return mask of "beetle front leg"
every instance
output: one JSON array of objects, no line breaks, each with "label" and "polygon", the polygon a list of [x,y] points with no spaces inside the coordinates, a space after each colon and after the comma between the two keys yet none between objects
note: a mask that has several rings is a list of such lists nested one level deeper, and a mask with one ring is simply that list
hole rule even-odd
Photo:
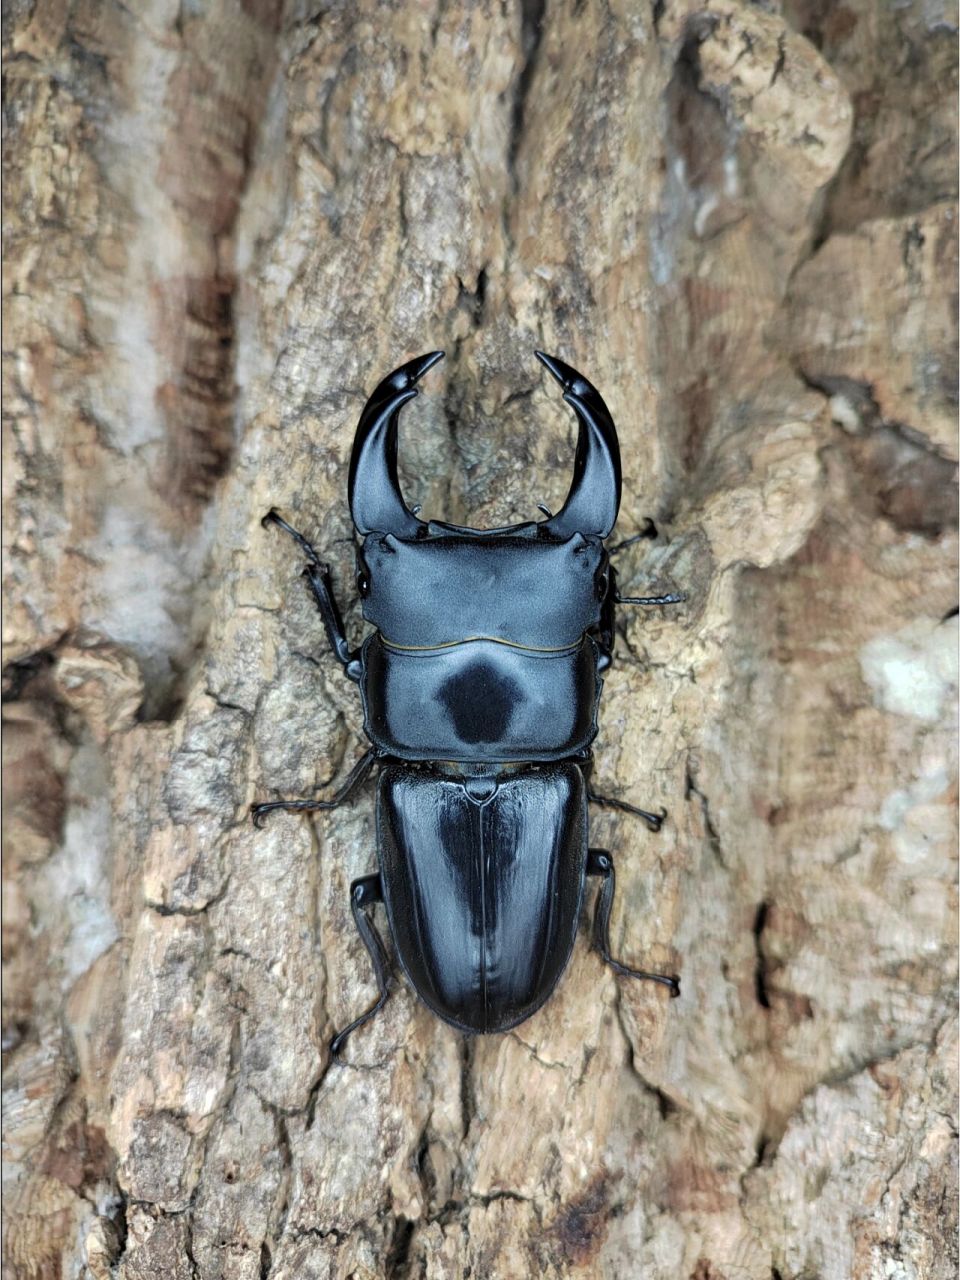
[{"label": "beetle front leg", "polygon": [[351,650],[346,638],[340,610],[334,595],[329,566],[321,560],[311,543],[301,534],[284,520],[275,509],[271,508],[261,521],[263,527],[273,524],[287,532],[307,556],[308,563],[304,571],[323,621],[329,644],[336,658],[340,662],[349,678],[356,681],[360,680],[360,664],[356,653]]},{"label": "beetle front leg", "polygon": [[375,1016],[383,1007],[389,996],[389,984],[390,962],[381,938],[366,910],[368,906],[384,902],[380,875],[371,875],[354,881],[351,886],[351,909],[357,930],[371,958],[380,995],[374,1005],[337,1034],[330,1043],[331,1053],[336,1059],[350,1034]]},{"label": "beetle front leg", "polygon": [[593,945],[608,965],[620,975],[655,981],[670,988],[672,998],[680,995],[680,979],[674,975],[661,974],[631,968],[614,959],[610,954],[609,941],[609,924],[615,889],[615,873],[612,855],[606,850],[592,848],[588,849],[587,874],[601,877],[602,881],[596,903],[593,928]]},{"label": "beetle front leg", "polygon": [[354,766],[341,786],[330,799],[324,800],[297,799],[254,804],[251,808],[251,814],[255,827],[262,828],[265,817],[276,809],[292,812],[332,810],[347,800],[355,789],[364,781],[370,769],[378,757],[374,749],[369,749]]}]

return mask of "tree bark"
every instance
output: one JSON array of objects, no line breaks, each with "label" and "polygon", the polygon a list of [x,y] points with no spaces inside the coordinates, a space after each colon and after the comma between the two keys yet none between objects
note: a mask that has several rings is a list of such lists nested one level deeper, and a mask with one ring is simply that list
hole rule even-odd
[{"label": "tree bark", "polygon": [[[7,23],[5,361],[5,1277],[285,1279],[367,1277],[936,1278],[956,1275],[956,230],[955,11],[938,4],[678,2],[417,4],[12,0]],[[607,809],[592,816],[592,842],[617,854],[616,954],[682,973],[683,997],[615,977],[581,935],[562,985],[540,1013],[508,1034],[468,1039],[436,1020],[399,980],[385,1010],[332,1063],[328,1039],[372,1000],[372,972],[349,915],[349,881],[376,868],[372,790],[336,813],[249,823],[252,800],[325,792],[365,749],[357,692],[331,661],[291,543],[258,523],[276,505],[329,559],[352,639],[361,637],[344,482],[354,426],[366,392],[403,359],[439,346],[449,353],[402,420],[401,481],[427,515],[486,527],[526,519],[562,500],[572,471],[573,425],[531,353],[554,351],[597,384],[618,422],[626,473],[618,538],[655,519],[660,536],[624,551],[617,563],[625,593],[687,592],[679,609],[623,612],[596,745],[597,789],[670,813],[659,836]]]}]

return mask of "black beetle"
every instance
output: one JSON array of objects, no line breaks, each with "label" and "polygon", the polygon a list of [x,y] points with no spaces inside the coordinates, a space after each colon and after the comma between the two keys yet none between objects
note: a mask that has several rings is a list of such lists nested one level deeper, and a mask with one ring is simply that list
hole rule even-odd
[{"label": "black beetle", "polygon": [[[352,451],[348,488],[352,520],[362,540],[357,552],[357,582],[365,619],[376,628],[355,652],[346,639],[329,572],[307,540],[272,510],[264,519],[290,533],[308,557],[305,571],[335,656],[359,687],[370,748],[330,800],[289,800],[254,805],[257,825],[273,810],[325,810],[342,803],[376,763],[380,768],[376,821],[380,872],[352,882],[353,919],[373,962],[380,998],[331,1042],[336,1055],[349,1034],[380,1010],[388,996],[388,956],[367,908],[382,901],[401,965],[418,994],[437,1015],[464,1032],[502,1032],[532,1015],[551,995],[572,953],[587,875],[600,877],[592,943],[617,973],[657,981],[679,995],[678,977],[628,968],[609,956],[608,928],[615,883],[612,856],[588,844],[588,799],[637,813],[656,831],[664,817],[591,792],[588,780],[602,678],[612,659],[615,604],[669,604],[683,595],[621,598],[605,542],[617,519],[621,489],[620,448],[612,419],[596,388],[561,360],[536,352],[579,417],[579,433],[571,488],[561,511],[544,519],[486,531],[420,519],[404,503],[397,476],[398,416],[422,375],[444,355],[438,351],[413,359],[380,382],[361,414]],[[657,533],[649,528],[623,544]]]}]

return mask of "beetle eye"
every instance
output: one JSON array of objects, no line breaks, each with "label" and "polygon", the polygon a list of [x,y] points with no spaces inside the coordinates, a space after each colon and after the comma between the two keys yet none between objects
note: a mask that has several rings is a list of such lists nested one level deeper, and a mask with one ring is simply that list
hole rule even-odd
[{"label": "beetle eye", "polygon": [[602,602],[605,598],[607,594],[609,580],[606,566],[596,575],[596,592],[598,600]]},{"label": "beetle eye", "polygon": [[357,569],[356,580],[356,584],[359,595],[364,599],[368,594],[370,585],[368,576],[364,568]]}]

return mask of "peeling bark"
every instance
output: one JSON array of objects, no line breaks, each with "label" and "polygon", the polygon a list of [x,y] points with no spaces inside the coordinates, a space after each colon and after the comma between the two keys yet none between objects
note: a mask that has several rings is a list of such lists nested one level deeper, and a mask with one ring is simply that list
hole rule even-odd
[{"label": "peeling bark", "polygon": [[[250,1280],[349,1277],[947,1277],[956,1274],[956,13],[927,4],[715,3],[306,6],[262,0],[192,6],[12,2],[7,22],[4,517],[5,1276]],[[570,477],[573,433],[531,355],[556,350],[600,386],[620,429],[626,478],[619,537],[655,519],[660,536],[625,550],[617,563],[624,592],[687,591],[682,609],[623,615],[596,743],[597,789],[671,812],[657,837],[608,809],[593,815],[593,841],[617,852],[616,952],[683,973],[683,998],[617,980],[581,937],[562,985],[542,1012],[506,1035],[466,1040],[431,1016],[399,981],[385,1010],[331,1063],[329,1038],[371,1000],[372,974],[349,915],[348,884],[375,867],[372,792],[334,813],[249,824],[251,801],[324,791],[343,778],[364,747],[357,693],[331,662],[291,545],[258,525],[269,506],[281,508],[329,559],[351,637],[360,637],[344,476],[358,408],[379,375],[437,345],[449,354],[403,422],[402,483],[429,516],[496,526],[561,502]]]}]

